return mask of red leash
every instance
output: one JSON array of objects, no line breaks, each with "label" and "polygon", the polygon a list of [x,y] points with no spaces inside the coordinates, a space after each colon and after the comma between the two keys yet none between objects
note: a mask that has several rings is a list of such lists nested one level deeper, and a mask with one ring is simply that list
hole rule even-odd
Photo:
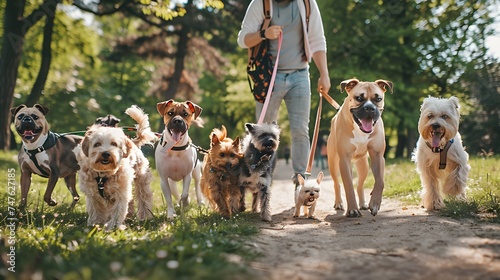
[{"label": "red leash", "polygon": [[278,49],[275,63],[270,83],[268,89],[266,98],[259,118],[258,123],[258,124],[262,124],[267,111],[267,110],[275,81],[280,53],[282,41],[282,33],[280,33],[278,40]]}]

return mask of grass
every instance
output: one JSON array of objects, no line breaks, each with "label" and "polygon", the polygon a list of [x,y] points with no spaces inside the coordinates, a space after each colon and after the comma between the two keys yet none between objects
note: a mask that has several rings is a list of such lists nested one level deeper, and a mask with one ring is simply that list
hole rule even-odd
[{"label": "grass", "polygon": [[[15,274],[0,268],[0,275],[7,279],[31,278],[48,279],[116,279],[120,278],[135,279],[252,279],[252,272],[248,264],[258,256],[246,241],[248,237],[258,233],[257,222],[260,218],[250,213],[242,213],[226,221],[206,207],[192,203],[184,212],[177,208],[178,217],[173,220],[166,220],[166,206],[159,185],[159,180],[156,176],[153,181],[154,201],[154,219],[147,221],[127,220],[127,229],[108,232],[99,227],[86,227],[85,199],[80,190],[81,200],[74,208],[70,208],[71,196],[64,184],[63,180],[59,180],[52,196],[60,203],[55,207],[49,207],[43,201],[46,179],[34,175],[32,185],[28,198],[27,210],[22,213],[16,213],[15,252]],[[1,240],[6,246],[0,246],[1,254],[5,264],[9,252],[10,216],[8,211],[9,195],[4,187],[0,194],[0,215]],[[17,167],[14,153],[0,153],[0,167],[4,175],[2,180],[7,180],[7,169]],[[16,183],[19,182],[20,171],[16,169]],[[18,205],[20,190],[17,190],[16,202],[14,206]],[[195,201],[193,192],[190,197]],[[11,267],[8,263],[2,267]]]},{"label": "grass", "polygon": [[[16,185],[20,175],[14,153],[0,152],[0,169],[3,175],[0,193],[0,239],[6,246],[0,246],[4,269],[0,267],[0,275],[4,279],[32,278],[39,279],[234,279],[255,279],[256,274],[249,264],[259,256],[247,240],[258,233],[259,216],[249,213],[243,213],[230,220],[225,220],[206,207],[192,203],[183,213],[177,208],[178,218],[167,221],[165,213],[166,208],[156,172],[152,184],[154,195],[154,219],[147,221],[127,220],[127,229],[108,232],[99,227],[86,227],[85,197],[73,208],[69,208],[72,198],[61,179],[56,187],[53,196],[59,203],[57,207],[49,207],[43,201],[46,179],[34,175],[26,212],[16,213],[15,250],[15,274],[7,272],[5,267],[10,267],[8,263],[10,228],[9,195],[6,188],[9,169],[15,168]],[[500,157],[470,157],[471,169],[467,201],[446,200],[446,208],[439,213],[455,218],[471,218],[483,221],[499,223],[500,197]],[[414,205],[420,203],[420,181],[413,163],[407,160],[387,160],[384,196],[399,199],[405,203]],[[368,176],[365,186],[373,186],[373,176]],[[20,193],[18,188],[13,207],[18,205]],[[195,194],[190,193],[191,200],[195,200]]]},{"label": "grass", "polygon": [[[467,195],[467,200],[464,201],[451,198],[445,198],[445,202],[446,208],[440,211],[440,214],[458,219],[463,218],[472,218],[485,221],[500,223],[500,218],[499,214],[500,210],[500,156],[494,156],[485,157],[481,156],[474,156],[469,159],[469,164],[472,166],[469,175]],[[389,197],[396,198],[408,204],[420,204],[420,180],[419,176],[415,171],[415,164],[408,160],[386,160],[385,177],[385,183],[384,196]],[[369,176],[364,186],[373,186],[373,177]]]}]

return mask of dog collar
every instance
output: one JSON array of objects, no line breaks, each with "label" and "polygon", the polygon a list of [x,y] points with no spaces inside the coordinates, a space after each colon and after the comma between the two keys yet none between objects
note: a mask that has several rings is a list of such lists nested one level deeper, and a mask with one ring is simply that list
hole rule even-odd
[{"label": "dog collar", "polygon": [[23,145],[23,148],[25,152],[29,157],[31,159],[35,166],[40,172],[41,173],[36,173],[39,175],[43,177],[48,178],[49,174],[40,166],[36,158],[36,154],[37,154],[44,151],[49,149],[56,145],[57,141],[61,136],[61,135],[49,131],[48,136],[43,145],[35,149],[29,150]]},{"label": "dog collar", "polygon": [[427,142],[425,142],[427,146],[431,149],[433,153],[440,153],[440,156],[439,169],[446,169],[447,153],[450,147],[454,142],[454,139],[451,139],[451,140],[447,142],[445,146],[443,148],[437,147],[433,147]]},{"label": "dog collar", "polygon": [[169,149],[168,148],[166,140],[164,143],[163,138],[163,133],[160,139],[160,145],[165,148],[167,145],[167,149],[169,150],[177,151],[182,151],[187,149],[191,144],[191,143],[189,140],[185,145],[181,146],[172,146],[176,144],[174,143],[173,143],[171,148]]},{"label": "dog collar", "polygon": [[95,179],[97,183],[99,193],[104,199],[104,184],[107,182],[108,178],[106,177],[101,177],[98,175]]}]

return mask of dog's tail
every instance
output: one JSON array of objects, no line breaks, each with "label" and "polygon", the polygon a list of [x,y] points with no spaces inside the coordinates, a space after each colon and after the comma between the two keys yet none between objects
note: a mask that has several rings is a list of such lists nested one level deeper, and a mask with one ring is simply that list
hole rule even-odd
[{"label": "dog's tail", "polygon": [[136,132],[137,137],[131,140],[139,147],[140,147],[146,144],[151,144],[152,146],[157,139],[156,135],[152,132],[150,127],[148,115],[144,113],[142,109],[135,105],[130,106],[125,112],[127,114],[133,119],[137,122],[136,128],[137,134]]}]

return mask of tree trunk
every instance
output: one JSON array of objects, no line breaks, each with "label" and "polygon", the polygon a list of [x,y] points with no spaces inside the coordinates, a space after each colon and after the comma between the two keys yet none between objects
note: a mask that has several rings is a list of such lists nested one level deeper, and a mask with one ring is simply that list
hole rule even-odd
[{"label": "tree trunk", "polygon": [[0,149],[8,150],[10,146],[11,135],[10,126],[11,120],[10,109],[13,105],[13,98],[16,82],[18,75],[18,69],[23,52],[24,38],[28,30],[49,12],[56,7],[60,0],[53,0],[45,1],[27,17],[24,18],[25,0],[7,0],[4,15],[4,31],[2,48],[2,52],[0,58],[0,98],[3,102],[0,105]]},{"label": "tree trunk", "polygon": [[51,10],[47,10],[47,15],[45,21],[43,40],[42,50],[41,55],[41,63],[38,75],[30,94],[25,103],[28,106],[32,106],[38,102],[41,96],[47,80],[48,75],[50,68],[52,56],[51,47],[52,37],[54,25],[55,13],[57,5],[53,5],[48,7]]},{"label": "tree trunk", "polygon": [[13,105],[13,96],[18,74],[18,67],[20,63],[24,41],[25,28],[23,26],[23,16],[25,5],[25,0],[7,0],[4,16],[4,33],[2,46],[2,52],[0,58],[0,100],[3,100],[0,104],[0,148],[4,150],[8,150],[10,146],[11,135],[10,126],[11,120],[10,109]]},{"label": "tree trunk", "polygon": [[[184,70],[184,63],[187,52],[187,47],[189,38],[188,37],[188,30],[183,26],[179,33],[179,39],[177,45],[177,52],[175,58],[174,71],[171,77],[170,77],[167,90],[163,94],[163,100],[175,99],[176,94],[179,86],[181,77]],[[159,127],[159,131],[162,131],[164,127],[163,120],[162,120]]]}]

